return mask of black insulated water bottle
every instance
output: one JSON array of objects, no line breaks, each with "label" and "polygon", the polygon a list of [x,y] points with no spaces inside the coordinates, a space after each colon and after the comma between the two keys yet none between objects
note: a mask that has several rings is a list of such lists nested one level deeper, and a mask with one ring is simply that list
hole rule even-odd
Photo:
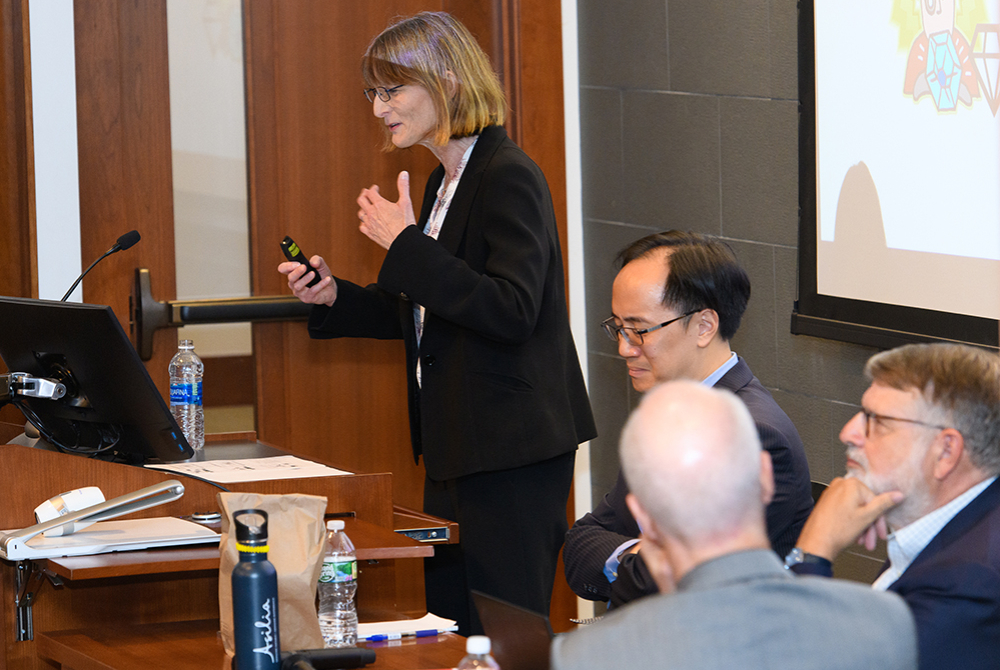
[{"label": "black insulated water bottle", "polygon": [[235,527],[239,560],[232,573],[232,597],[235,653],[234,670],[280,670],[277,575],[274,567],[267,559],[267,514],[264,510],[247,509],[235,512],[233,518]]}]

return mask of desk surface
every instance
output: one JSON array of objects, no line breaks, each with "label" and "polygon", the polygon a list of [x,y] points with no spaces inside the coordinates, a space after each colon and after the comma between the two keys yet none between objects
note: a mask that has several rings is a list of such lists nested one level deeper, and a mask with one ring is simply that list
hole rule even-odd
[{"label": "desk surface", "polygon": [[[39,655],[62,664],[62,670],[133,670],[138,667],[147,670],[228,670],[229,663],[218,635],[218,620],[183,622],[40,633],[36,635]],[[369,643],[376,652],[376,663],[365,667],[370,670],[429,670],[455,667],[465,652],[465,638],[449,633],[435,637],[391,642]]]}]

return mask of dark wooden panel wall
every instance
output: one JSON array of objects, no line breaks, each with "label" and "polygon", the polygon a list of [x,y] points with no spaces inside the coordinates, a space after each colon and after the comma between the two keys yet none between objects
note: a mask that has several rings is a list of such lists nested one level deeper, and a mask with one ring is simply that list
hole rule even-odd
[{"label": "dark wooden panel wall", "polygon": [[[30,117],[29,64],[26,40],[27,0],[0,0],[0,241],[0,295],[28,297],[37,294],[37,271],[31,194],[32,190],[31,146],[27,139],[30,135]],[[5,442],[21,432],[24,421],[20,412],[11,406],[0,409],[0,444]],[[0,360],[0,372],[7,370]]]},{"label": "dark wooden panel wall", "polygon": [[1,0],[0,5],[0,188],[3,196],[0,200],[0,232],[3,242],[0,246],[0,295],[15,296],[30,296],[37,288],[37,272],[31,204],[31,147],[27,140],[30,133],[28,74],[29,65],[24,26],[27,0]]},{"label": "dark wooden panel wall", "polygon": [[[172,179],[167,48],[166,4],[161,0],[153,2],[74,0],[80,179],[80,201],[82,260],[84,268],[111,247],[119,236],[135,228],[143,236],[139,245],[105,259],[83,282],[84,302],[110,305],[127,331],[130,289],[135,268],[144,267],[151,269],[154,296],[161,301],[176,297],[175,280]],[[146,365],[162,393],[168,394],[167,365],[176,347],[174,330],[164,328],[154,336],[154,357]]]}]

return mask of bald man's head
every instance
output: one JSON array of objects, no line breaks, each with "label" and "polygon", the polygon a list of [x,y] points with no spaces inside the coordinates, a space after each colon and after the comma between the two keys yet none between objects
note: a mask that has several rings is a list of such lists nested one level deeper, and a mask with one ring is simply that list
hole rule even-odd
[{"label": "bald man's head", "polygon": [[625,475],[631,491],[661,531],[686,542],[714,542],[750,530],[764,532],[764,508],[773,491],[770,468],[763,472],[761,444],[753,421],[746,407],[734,394],[689,381],[676,381],[661,385],[648,392],[627,423],[621,438],[620,454]]}]

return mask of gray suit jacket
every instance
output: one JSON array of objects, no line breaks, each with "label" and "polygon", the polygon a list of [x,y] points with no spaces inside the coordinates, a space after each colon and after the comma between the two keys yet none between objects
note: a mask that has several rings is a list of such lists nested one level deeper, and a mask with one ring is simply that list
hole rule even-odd
[{"label": "gray suit jacket", "polygon": [[556,638],[552,648],[552,670],[588,670],[654,667],[660,669],[778,669],[911,670],[917,667],[916,637],[912,615],[904,602],[894,594],[875,592],[863,585],[836,580],[796,576],[784,569],[774,553],[765,549],[735,553],[701,564],[682,579],[676,593],[648,597],[611,612],[600,622]]}]

